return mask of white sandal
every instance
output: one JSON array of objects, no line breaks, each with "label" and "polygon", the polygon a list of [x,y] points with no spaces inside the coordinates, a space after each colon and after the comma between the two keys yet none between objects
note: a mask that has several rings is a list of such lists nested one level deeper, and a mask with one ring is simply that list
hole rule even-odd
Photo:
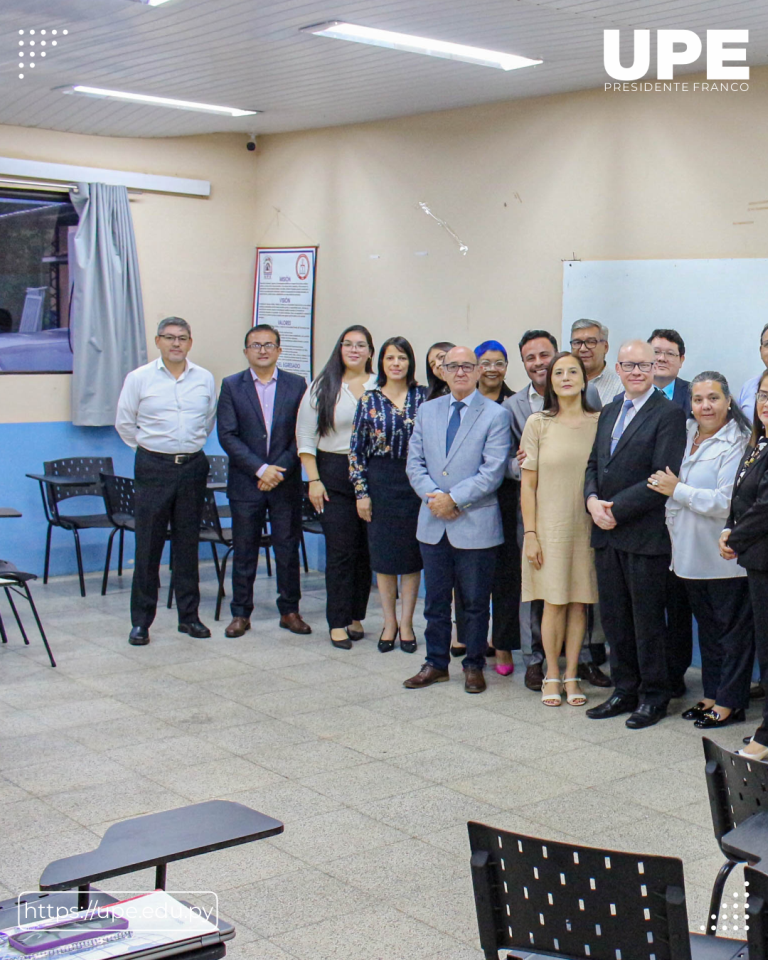
[{"label": "white sandal", "polygon": [[554,707],[560,707],[562,698],[560,692],[553,694],[547,694],[544,689],[546,684],[556,683],[560,685],[562,692],[562,682],[559,677],[557,678],[545,678],[542,683],[542,702],[545,706]]},{"label": "white sandal", "polygon": [[[572,706],[584,706],[588,699],[580,689],[576,692],[571,694],[566,693],[567,703]],[[579,677],[574,677],[572,678],[563,678],[563,686],[569,682],[579,682]]]}]

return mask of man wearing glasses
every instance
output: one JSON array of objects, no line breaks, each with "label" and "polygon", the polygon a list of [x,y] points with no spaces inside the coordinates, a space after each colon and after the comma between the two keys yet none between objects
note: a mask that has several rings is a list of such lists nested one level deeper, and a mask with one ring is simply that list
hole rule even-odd
[{"label": "man wearing glasses", "polygon": [[232,512],[233,548],[231,622],[224,632],[228,638],[240,637],[251,628],[250,618],[253,608],[253,593],[262,533],[268,512],[276,564],[277,600],[281,627],[297,634],[309,634],[312,630],[299,614],[300,588],[300,549],[303,484],[296,442],[296,424],[299,407],[307,386],[304,377],[276,368],[281,349],[279,331],[267,324],[259,324],[246,333],[244,354],[249,364],[248,370],[223,379],[218,408],[218,438],[229,459],[227,494]]},{"label": "man wearing glasses", "polygon": [[668,398],[683,408],[687,417],[691,416],[690,382],[679,377],[679,372],[685,360],[685,344],[679,333],[671,329],[655,329],[648,340],[654,351],[654,384]]},{"label": "man wearing glasses", "polygon": [[597,322],[590,319],[579,319],[572,324],[570,346],[571,352],[582,360],[587,374],[588,381],[597,391],[603,406],[611,402],[622,389],[622,385],[618,375],[607,366],[606,357],[609,347],[608,339],[609,333],[608,328]]},{"label": "man wearing glasses", "polygon": [[202,449],[214,425],[216,410],[215,380],[210,372],[186,359],[193,343],[189,324],[181,318],[169,317],[160,322],[155,342],[162,356],[127,375],[117,406],[116,429],[125,443],[136,450],[135,473],[135,524],[136,546],[131,598],[132,628],[128,643],[141,646],[150,643],[149,629],[156,615],[161,557],[170,526],[173,557],[173,580],[179,620],[178,631],[196,638],[210,638],[210,630],[199,621],[198,543],[209,465]]},{"label": "man wearing glasses", "polygon": [[624,388],[623,395],[603,408],[585,476],[585,501],[594,522],[592,533],[602,624],[611,649],[611,670],[616,692],[607,701],[587,711],[588,718],[602,719],[630,713],[625,726],[635,730],[655,724],[665,716],[672,694],[667,661],[668,634],[665,613],[671,547],[665,520],[665,499],[648,486],[648,477],[667,468],[678,474],[686,444],[686,417],[679,405],[670,402],[654,385],[654,347],[643,341],[629,341],[621,346],[616,367]]},{"label": "man wearing glasses", "polygon": [[[749,380],[743,385],[738,398],[738,404],[751,424],[755,416],[755,409],[757,388],[762,375],[762,371],[757,376]],[[761,331],[760,340],[760,351],[761,359],[765,367],[768,368],[768,324],[766,324]]]}]

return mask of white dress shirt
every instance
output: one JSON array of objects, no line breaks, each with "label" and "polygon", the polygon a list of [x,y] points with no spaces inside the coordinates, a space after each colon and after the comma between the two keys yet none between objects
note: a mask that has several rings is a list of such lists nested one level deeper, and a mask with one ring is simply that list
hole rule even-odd
[{"label": "white dress shirt", "polygon": [[[325,437],[319,437],[317,430],[317,406],[315,394],[315,380],[305,393],[300,406],[297,421],[296,433],[298,453],[316,455],[318,450],[329,453],[348,454],[354,419],[358,401],[347,384],[343,382],[335,408],[334,427],[333,431]],[[364,391],[371,390],[375,387],[377,378],[372,374],[364,385]]]},{"label": "white dress shirt", "polygon": [[528,389],[528,398],[531,408],[532,413],[540,412],[543,410],[544,402],[544,396],[538,393],[533,383],[531,382]]},{"label": "white dress shirt", "polygon": [[694,420],[688,423],[686,450],[679,474],[680,481],[666,504],[666,520],[672,544],[671,570],[684,579],[724,579],[747,575],[746,571],[733,561],[724,560],[719,554],[718,541],[729,512],[732,492],[739,463],[748,440],[732,419],[712,437],[702,442],[694,454],[690,451],[699,426]]},{"label": "white dress shirt", "polygon": [[[622,433],[626,431],[627,428],[642,407],[653,394],[656,389],[656,386],[651,386],[647,392],[636,398],[633,398],[631,407],[629,407],[624,418],[623,430]],[[621,406],[614,422],[614,431],[622,414]],[[625,392],[623,402],[628,399]]]},{"label": "white dress shirt", "polygon": [[154,452],[168,454],[189,454],[198,452],[205,444],[215,422],[217,398],[213,375],[207,370],[187,360],[184,371],[177,380],[165,367],[161,357],[127,374],[118,403],[115,426],[119,435],[127,445],[134,449],[138,446]]},{"label": "white dress shirt", "polygon": [[607,363],[602,372],[589,381],[597,390],[602,404],[604,406],[611,402],[617,395],[623,391],[623,386],[617,373],[609,368]]}]

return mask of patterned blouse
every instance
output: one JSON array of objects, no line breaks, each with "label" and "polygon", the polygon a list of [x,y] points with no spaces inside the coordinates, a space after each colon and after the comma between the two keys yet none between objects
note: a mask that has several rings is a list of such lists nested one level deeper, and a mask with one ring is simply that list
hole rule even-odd
[{"label": "patterned blouse", "polygon": [[357,500],[368,497],[367,465],[370,457],[388,457],[405,461],[419,406],[426,400],[426,387],[417,385],[409,389],[402,409],[395,406],[377,387],[364,393],[358,402],[350,444],[349,459],[351,480],[354,486]]}]

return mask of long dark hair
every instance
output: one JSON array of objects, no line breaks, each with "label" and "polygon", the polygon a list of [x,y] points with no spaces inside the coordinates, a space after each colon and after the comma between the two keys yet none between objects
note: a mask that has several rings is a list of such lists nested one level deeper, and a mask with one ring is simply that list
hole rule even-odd
[{"label": "long dark hair", "polygon": [[583,376],[583,384],[581,392],[581,404],[583,412],[592,413],[597,412],[587,400],[586,393],[588,380],[583,362],[579,357],[572,354],[568,351],[562,351],[555,354],[548,367],[545,389],[543,410],[548,416],[555,417],[560,411],[559,396],[555,393],[552,383],[552,374],[555,364],[561,359],[567,357],[578,364]]},{"label": "long dark hair", "polygon": [[372,372],[372,358],[374,351],[373,339],[367,328],[358,324],[346,327],[339,337],[327,362],[316,379],[312,388],[317,410],[318,436],[325,437],[333,432],[335,424],[335,409],[339,396],[345,369],[342,353],[341,343],[349,333],[355,332],[364,334],[371,352],[365,367],[367,374]]},{"label": "long dark hair", "polygon": [[691,399],[695,385],[707,381],[717,382],[720,386],[724,397],[728,402],[728,411],[726,422],[734,420],[744,435],[750,434],[753,426],[738,405],[734,401],[725,376],[718,372],[709,370],[696,375],[691,382],[689,390]]},{"label": "long dark hair", "polygon": [[427,400],[435,399],[449,392],[448,384],[434,373],[429,363],[429,356],[432,351],[436,349],[447,351],[455,347],[455,344],[445,341],[435,343],[428,349],[426,357],[427,385]]},{"label": "long dark hair", "polygon": [[380,350],[378,360],[378,370],[377,385],[381,387],[385,386],[387,382],[387,377],[384,371],[383,362],[388,349],[391,345],[406,355],[408,359],[407,384],[409,389],[416,385],[416,364],[413,350],[411,345],[406,338],[399,336],[394,336],[385,341]]},{"label": "long dark hair", "polygon": [[[757,412],[757,397],[756,395],[752,427],[749,443],[749,448],[755,448],[759,440],[766,435],[766,431],[765,426],[759,418]],[[768,369],[766,369],[761,376],[758,382],[756,394],[761,391],[763,383],[768,376]]]}]

